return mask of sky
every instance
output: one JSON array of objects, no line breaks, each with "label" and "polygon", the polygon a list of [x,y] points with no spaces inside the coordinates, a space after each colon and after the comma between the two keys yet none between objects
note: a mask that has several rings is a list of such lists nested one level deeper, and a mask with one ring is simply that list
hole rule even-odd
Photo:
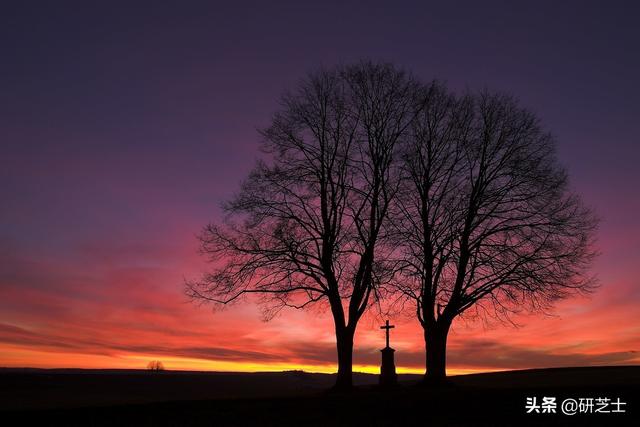
[{"label": "sky", "polygon": [[[197,251],[196,235],[205,224],[221,219],[220,203],[233,195],[260,155],[258,132],[278,108],[278,97],[312,70],[367,59],[392,62],[424,80],[441,79],[457,91],[486,88],[515,94],[523,105],[535,112],[557,140],[558,156],[570,173],[572,187],[602,219],[597,238],[600,255],[593,268],[602,286],[594,295],[563,300],[550,315],[530,314],[515,317],[516,324],[456,322],[449,339],[448,373],[457,373],[559,366],[640,364],[640,227],[637,220],[640,215],[640,126],[640,45],[639,6],[634,2],[351,2],[110,2],[3,2],[0,16],[0,366],[107,368],[144,368],[149,360],[161,360],[168,369],[244,371],[295,369],[329,373],[337,369],[331,314],[320,306],[310,311],[288,311],[264,323],[259,306],[250,301],[221,309],[191,304],[184,295],[183,280],[197,277],[208,267]],[[421,329],[414,317],[395,316],[391,339],[399,372],[423,372],[424,346]],[[358,326],[354,362],[356,371],[378,372],[379,350],[384,344],[383,320],[370,314]]]}]

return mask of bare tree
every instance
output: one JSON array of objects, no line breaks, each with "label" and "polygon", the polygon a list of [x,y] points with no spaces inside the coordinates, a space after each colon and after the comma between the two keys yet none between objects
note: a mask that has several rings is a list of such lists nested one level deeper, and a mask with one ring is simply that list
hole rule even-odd
[{"label": "bare tree", "polygon": [[553,302],[574,292],[589,291],[595,283],[586,272],[593,258],[592,241],[597,222],[594,216],[569,189],[566,172],[557,162],[554,152],[554,140],[541,127],[537,118],[509,96],[485,93],[457,98],[441,85],[434,83],[428,89],[425,107],[415,120],[403,151],[404,177],[392,214],[396,243],[402,247],[400,277],[395,286],[405,299],[414,303],[417,317],[424,330],[426,350],[426,379],[438,380],[445,377],[447,335],[453,320],[460,315],[496,316],[502,319],[521,309],[546,309]]},{"label": "bare tree", "polygon": [[156,372],[164,371],[166,369],[165,368],[162,362],[157,360],[153,360],[148,363],[147,368],[148,370]]},{"label": "bare tree", "polygon": [[420,106],[416,94],[417,83],[403,72],[387,64],[362,63],[355,66],[317,72],[302,82],[295,91],[282,97],[282,110],[274,116],[272,124],[261,132],[264,139],[263,148],[271,159],[257,165],[234,198],[223,206],[227,215],[224,223],[207,225],[201,236],[202,250],[214,263],[223,263],[198,281],[187,283],[187,294],[197,300],[226,304],[248,294],[259,294],[269,317],[284,307],[303,308],[318,302],[328,303],[335,325],[338,361],[337,388],[350,387],[352,383],[352,362],[353,340],[358,322],[369,306],[377,300],[379,284],[389,273],[381,255],[385,250],[381,234],[390,203],[398,187],[394,165],[394,153]]}]

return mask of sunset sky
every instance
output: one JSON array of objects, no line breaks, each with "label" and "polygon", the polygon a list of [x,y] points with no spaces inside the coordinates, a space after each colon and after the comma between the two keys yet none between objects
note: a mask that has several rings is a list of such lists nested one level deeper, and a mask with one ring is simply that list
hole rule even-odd
[{"label": "sunset sky", "polygon": [[[0,16],[0,366],[108,368],[144,368],[149,360],[160,359],[168,369],[335,371],[335,342],[330,314],[326,310],[288,311],[269,322],[261,321],[260,307],[250,301],[213,312],[211,306],[195,306],[183,294],[183,280],[197,277],[207,267],[197,252],[196,235],[204,224],[221,218],[220,203],[233,194],[260,154],[257,128],[265,126],[278,107],[278,96],[314,68],[367,59],[391,61],[425,80],[440,78],[456,90],[488,88],[515,94],[523,105],[535,111],[557,139],[559,157],[569,170],[573,187],[603,220],[597,237],[600,256],[594,266],[602,287],[592,296],[562,301],[551,316],[531,315],[514,318],[520,326],[455,322],[448,352],[448,373],[579,365],[640,364],[640,83],[640,7],[628,2],[532,2],[516,6],[509,2],[457,2],[449,8],[438,2],[319,2],[314,7],[300,2],[189,2],[122,2],[39,2],[3,3]],[[400,372],[424,371],[424,342],[416,319],[395,317],[391,340]],[[355,370],[377,372],[384,337],[380,317],[364,317],[356,335]]]}]

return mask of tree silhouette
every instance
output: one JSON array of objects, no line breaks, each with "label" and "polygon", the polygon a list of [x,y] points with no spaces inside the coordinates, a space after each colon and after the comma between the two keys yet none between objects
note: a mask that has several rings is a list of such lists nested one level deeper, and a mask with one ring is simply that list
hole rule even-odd
[{"label": "tree silhouette", "polygon": [[153,360],[148,363],[147,368],[148,370],[157,372],[166,370],[162,362],[157,360]]},{"label": "tree silhouette", "polygon": [[382,235],[390,204],[398,186],[394,153],[421,105],[419,85],[409,76],[390,65],[364,62],[357,65],[316,72],[303,81],[296,90],[282,97],[282,108],[273,118],[271,125],[262,131],[264,151],[269,155],[268,161],[259,162],[234,198],[223,206],[227,215],[224,223],[208,225],[201,235],[201,249],[216,266],[200,280],[186,283],[187,294],[196,300],[227,304],[246,294],[259,294],[268,318],[284,307],[303,308],[317,302],[328,303],[335,325],[338,362],[337,387],[350,387],[352,383],[352,362],[353,340],[358,322],[369,306],[379,299],[378,286],[393,272],[385,262],[387,249]]},{"label": "tree silhouette", "polygon": [[592,240],[597,222],[593,215],[569,189],[566,172],[555,159],[553,138],[542,129],[535,115],[520,107],[512,97],[485,92],[456,97],[442,85],[435,83],[428,87],[425,107],[412,123],[411,134],[403,148],[403,180],[393,207],[392,235],[400,249],[400,274],[394,284],[405,299],[413,302],[417,317],[424,330],[426,350],[426,379],[440,380],[445,376],[447,335],[454,318],[463,314],[507,318],[509,313],[525,308],[545,309],[554,301],[577,291],[589,291],[595,282],[585,273],[593,257]]}]

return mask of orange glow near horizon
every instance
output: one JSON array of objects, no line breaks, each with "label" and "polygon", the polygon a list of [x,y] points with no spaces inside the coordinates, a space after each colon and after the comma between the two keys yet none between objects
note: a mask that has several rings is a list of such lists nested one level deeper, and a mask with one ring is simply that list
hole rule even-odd
[{"label": "orange glow near horizon", "polygon": [[[304,370],[311,372],[336,372],[335,341],[331,316],[322,304],[308,311],[286,310],[269,322],[261,321],[260,307],[250,300],[211,312],[211,307],[190,304],[182,292],[183,271],[196,274],[206,268],[195,254],[194,243],[183,239],[184,245],[174,251],[160,250],[156,246],[114,247],[108,243],[85,245],[81,256],[69,260],[50,258],[34,259],[12,247],[0,288],[0,366],[12,367],[75,368],[145,368],[149,360],[161,360],[168,370],[254,371]],[[455,320],[448,346],[448,370],[450,374],[547,367],[639,364],[640,330],[638,323],[640,294],[627,273],[635,267],[632,258],[615,260],[604,256],[599,262],[602,288],[589,297],[577,297],[557,303],[553,316],[523,315],[513,318],[521,327]],[[390,320],[397,326],[391,333],[391,344],[396,350],[398,373],[422,373],[424,369],[424,345],[421,328],[414,318],[398,316]],[[378,373],[380,360],[379,350],[384,344],[384,332],[379,329],[384,319],[368,314],[359,322],[354,349],[354,371]],[[82,270],[77,265],[93,266]]]},{"label": "orange glow near horizon", "polygon": [[[280,363],[225,362],[175,357],[163,357],[151,354],[118,355],[110,357],[71,353],[56,353],[15,349],[5,347],[3,356],[5,361],[4,367],[15,368],[68,369],[144,369],[146,364],[152,360],[162,360],[165,369],[175,371],[244,372],[248,373],[257,372],[279,372],[296,370],[312,373],[320,373],[331,374],[336,372],[336,366],[332,364],[315,365]],[[448,370],[448,375],[460,375],[476,373],[498,371],[494,369],[459,369],[453,368]],[[353,365],[353,371],[358,373],[379,374],[380,367],[376,365]],[[420,368],[399,366],[396,372],[400,374],[424,374],[424,369]]]},{"label": "orange glow near horizon", "polygon": [[[0,289],[0,300],[14,302],[13,307],[5,306],[0,324],[0,366],[11,367],[116,369],[145,369],[149,360],[161,360],[169,370],[230,371],[248,372],[297,370],[326,373],[336,372],[335,343],[330,315],[320,306],[310,311],[286,310],[269,322],[261,321],[260,307],[249,301],[212,312],[209,306],[195,306],[187,302],[181,293],[179,272],[189,267],[171,267],[172,275],[165,268],[117,269],[96,278],[93,287],[71,280],[59,289],[18,289],[10,283]],[[448,375],[545,367],[639,364],[637,313],[637,292],[628,281],[615,284],[616,293],[602,289],[592,296],[575,298],[560,302],[556,307],[555,316],[523,315],[515,318],[520,327],[497,324],[486,325],[458,320],[454,324],[448,344]],[[391,320],[397,327],[391,332],[391,346],[397,349],[396,360],[398,373],[424,373],[424,346],[421,329],[414,319],[399,317]],[[367,314],[358,326],[354,351],[354,372],[379,373],[379,350],[384,343],[384,333],[378,328],[383,319]],[[62,281],[66,270],[59,264],[54,267],[43,265],[36,266]],[[25,300],[34,303],[34,310],[18,309]]]}]

